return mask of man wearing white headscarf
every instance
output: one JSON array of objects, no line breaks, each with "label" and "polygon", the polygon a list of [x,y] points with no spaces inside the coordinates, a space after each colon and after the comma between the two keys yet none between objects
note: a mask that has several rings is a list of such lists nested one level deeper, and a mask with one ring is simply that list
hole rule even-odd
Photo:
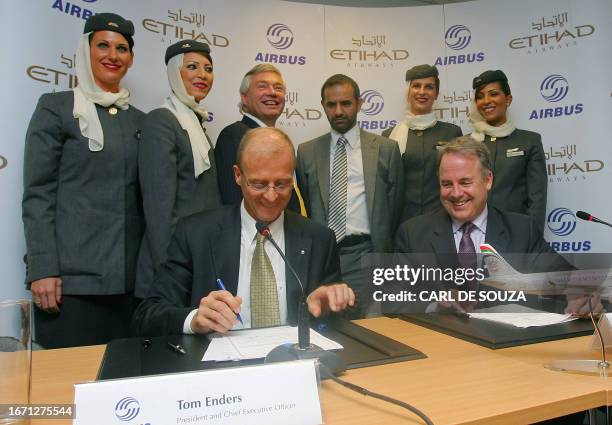
[{"label": "man wearing white headscarf", "polygon": [[381,134],[398,142],[402,156],[404,172],[404,206],[402,216],[402,221],[440,208],[439,191],[439,182],[437,176],[437,160],[438,150],[451,140],[462,135],[461,128],[453,124],[437,120],[436,114],[432,109],[439,92],[440,83],[437,67],[424,64],[415,66],[407,71],[405,79],[407,84],[407,108],[405,118],[391,129],[386,130]]},{"label": "man wearing white headscarf", "polygon": [[44,94],[40,99],[27,130],[24,161],[23,217],[27,248],[27,281],[32,292],[37,341],[46,348],[52,348],[105,343],[112,339],[128,336],[133,304],[136,259],[144,227],[137,170],[138,147],[144,113],[129,105],[129,91],[119,85],[133,61],[133,23],[114,13],[100,13],[88,19],[76,53],[76,72],[79,85],[72,91]]},{"label": "man wearing white headscarf", "polygon": [[167,260],[166,252],[177,223],[180,218],[199,212],[215,209],[221,205],[218,187],[213,147],[204,126],[209,116],[202,103],[212,87],[213,79],[213,67],[208,44],[190,40],[182,40],[166,48],[165,58],[168,79],[171,91],[161,106],[148,114],[145,121],[139,156],[139,171],[143,197],[143,204],[147,227],[138,260],[137,281],[135,295],[140,298],[145,298],[156,271]]}]

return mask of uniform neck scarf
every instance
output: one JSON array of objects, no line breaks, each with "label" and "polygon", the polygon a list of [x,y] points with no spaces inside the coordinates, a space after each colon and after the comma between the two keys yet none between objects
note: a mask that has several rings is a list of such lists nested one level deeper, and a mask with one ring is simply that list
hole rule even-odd
[{"label": "uniform neck scarf", "polygon": [[107,92],[98,87],[95,82],[91,68],[89,38],[89,33],[82,35],[77,49],[75,62],[78,85],[73,90],[74,96],[73,117],[78,120],[81,133],[88,141],[89,150],[93,152],[101,151],[104,146],[104,136],[102,128],[95,105],[98,104],[104,107],[108,107],[114,105],[123,110],[128,109],[130,92],[126,89],[121,87],[118,93]]},{"label": "uniform neck scarf", "polygon": [[199,177],[202,173],[211,168],[209,153],[212,147],[206,135],[203,127],[196,115],[196,113],[200,115],[205,122],[209,113],[195,100],[193,96],[189,96],[186,91],[180,74],[180,70],[183,64],[183,58],[184,54],[179,54],[170,59],[167,66],[167,74],[169,83],[172,91],[161,106],[168,109],[174,114],[182,128],[187,131],[190,142],[193,157],[195,178]]},{"label": "uniform neck scarf", "polygon": [[421,131],[432,127],[437,123],[437,119],[433,111],[427,114],[419,115],[415,115],[408,109],[404,120],[397,124],[391,133],[389,137],[398,142],[401,154],[405,153],[409,129]]},{"label": "uniform neck scarf", "polygon": [[486,134],[493,137],[505,137],[511,134],[515,129],[507,112],[507,119],[505,123],[500,126],[493,126],[487,123],[478,110],[474,101],[470,105],[469,120],[474,131],[470,135],[474,140],[483,142]]}]

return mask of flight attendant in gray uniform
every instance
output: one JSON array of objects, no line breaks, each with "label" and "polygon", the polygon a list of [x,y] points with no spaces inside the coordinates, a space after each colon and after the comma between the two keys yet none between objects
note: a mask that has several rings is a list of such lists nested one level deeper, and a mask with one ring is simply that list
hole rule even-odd
[{"label": "flight attendant in gray uniform", "polygon": [[432,111],[433,105],[438,96],[440,84],[437,67],[424,64],[415,66],[406,72],[407,92],[407,109],[405,118],[394,127],[385,131],[382,135],[397,141],[402,155],[404,174],[404,204],[402,216],[402,221],[440,208],[439,185],[437,174],[437,150],[450,140],[462,135],[461,128],[453,124],[436,120],[436,113]]},{"label": "flight attendant in gray uniform", "polygon": [[540,134],[515,128],[508,115],[508,109],[513,100],[506,75],[500,70],[488,70],[473,79],[474,99],[470,109],[470,120],[473,130],[470,136],[475,140],[484,142],[490,150],[494,177],[493,186],[489,196],[489,203],[503,210],[530,215],[539,229],[543,230],[545,220],[547,193],[547,177],[544,153]]},{"label": "flight attendant in gray uniform", "polygon": [[179,218],[221,206],[214,157],[213,146],[203,125],[209,115],[201,103],[209,93],[214,79],[212,61],[208,44],[190,40],[182,40],[168,47],[164,55],[171,92],[160,108],[151,111],[146,117],[139,156],[139,169],[145,217],[147,226],[138,261],[138,272],[135,295],[141,298],[145,297],[158,267],[165,262],[167,249]]},{"label": "flight attendant in gray uniform", "polygon": [[22,206],[27,250],[27,278],[36,307],[34,312],[37,342],[48,348],[54,348],[105,343],[112,339],[128,336],[133,307],[136,260],[144,228],[137,168],[138,147],[144,113],[129,105],[130,92],[119,85],[133,61],[133,23],[116,14],[100,13],[88,18],[78,46],[75,63],[78,86],[72,91],[45,94],[41,96],[27,130],[24,160],[24,190]]}]

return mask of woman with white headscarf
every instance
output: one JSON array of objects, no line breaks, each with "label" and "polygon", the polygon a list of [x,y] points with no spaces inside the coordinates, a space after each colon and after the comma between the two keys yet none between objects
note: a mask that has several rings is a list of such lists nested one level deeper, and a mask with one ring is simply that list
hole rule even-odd
[{"label": "woman with white headscarf", "polygon": [[146,117],[139,155],[139,170],[145,216],[147,225],[138,261],[136,296],[144,298],[153,279],[154,274],[158,267],[165,262],[167,249],[179,218],[221,206],[212,144],[203,125],[208,120],[208,114],[202,103],[212,87],[214,76],[210,49],[207,44],[191,40],[182,40],[168,47],[165,56],[167,71],[171,92],[160,108],[151,111]]},{"label": "woman with white headscarf", "polygon": [[87,20],[76,54],[77,87],[72,91],[44,94],[40,99],[27,130],[24,161],[23,217],[27,247],[27,278],[35,305],[35,321],[37,341],[45,347],[50,348],[106,343],[111,339],[127,336],[134,302],[135,264],[144,227],[137,170],[138,147],[144,113],[129,105],[130,92],[119,85],[133,62],[133,23],[116,14],[100,12]]},{"label": "woman with white headscarf", "polygon": [[490,151],[494,180],[488,199],[489,203],[503,210],[530,215],[539,228],[543,230],[545,220],[547,193],[547,176],[544,152],[540,134],[515,128],[508,114],[508,110],[513,100],[506,75],[500,70],[488,70],[473,79],[474,100],[470,108],[469,118],[473,129],[471,137],[486,144]]},{"label": "woman with white headscarf", "polygon": [[439,121],[433,109],[433,105],[439,94],[440,84],[438,69],[434,66],[424,64],[411,67],[406,73],[405,79],[407,84],[406,96],[407,108],[404,119],[391,129],[386,130],[381,134],[398,142],[402,156],[404,175],[404,195],[402,221],[440,208],[440,188],[437,173],[437,150],[447,142],[462,135],[461,128],[451,123]]}]

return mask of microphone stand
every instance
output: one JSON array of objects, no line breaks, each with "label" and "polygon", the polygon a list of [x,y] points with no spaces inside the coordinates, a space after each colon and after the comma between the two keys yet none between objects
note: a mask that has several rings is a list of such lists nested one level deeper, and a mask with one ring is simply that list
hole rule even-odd
[{"label": "microphone stand", "polygon": [[301,291],[301,297],[298,306],[298,344],[284,344],[276,347],[268,353],[265,359],[265,363],[281,362],[305,359],[316,359],[324,366],[319,369],[320,375],[322,379],[328,379],[337,374],[346,370],[346,363],[335,353],[330,351],[324,350],[316,345],[310,343],[310,316],[303,285],[297,273],[288,261],[284,254],[273,238],[267,224],[262,222],[257,222],[256,227],[260,234],[270,241],[283,260],[289,270],[299,284]]},{"label": "microphone stand", "polygon": [[[605,347],[604,341],[598,325],[595,320],[591,301],[592,295],[589,295],[588,301],[589,311],[589,315],[594,327],[601,346],[601,360],[556,360],[550,363],[544,365],[547,369],[572,373],[577,373],[598,375],[607,379],[609,373],[610,363],[606,360]],[[584,211],[577,211],[575,216],[583,220],[603,224],[612,228],[611,224],[599,219]]]},{"label": "microphone stand", "polygon": [[598,325],[594,317],[592,305],[591,296],[588,297],[589,312],[589,316],[592,322],[601,345],[601,360],[555,360],[543,366],[551,370],[572,373],[579,373],[584,374],[599,375],[600,377],[607,378],[609,373],[610,363],[606,360],[605,345]]}]

